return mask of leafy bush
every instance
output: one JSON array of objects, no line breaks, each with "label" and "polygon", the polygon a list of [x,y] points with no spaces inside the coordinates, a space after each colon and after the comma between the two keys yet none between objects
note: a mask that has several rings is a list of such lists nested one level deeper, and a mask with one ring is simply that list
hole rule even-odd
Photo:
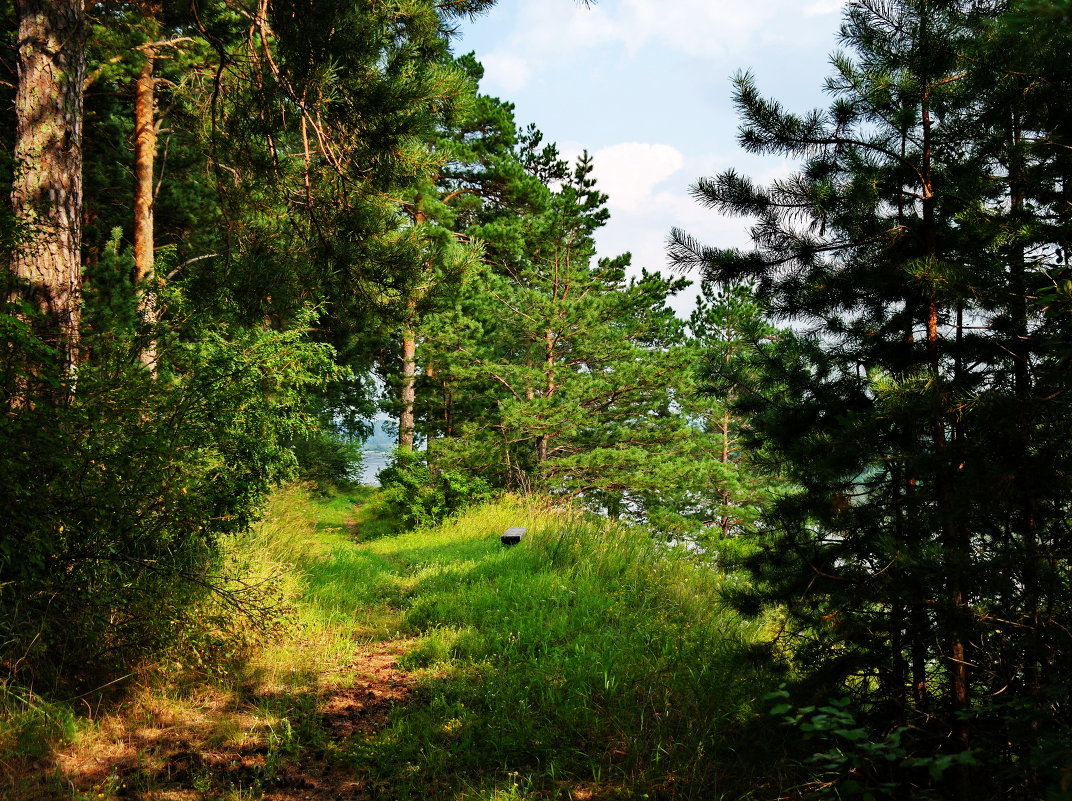
[{"label": "leafy bush", "polygon": [[27,673],[22,682],[43,690],[57,676],[95,681],[94,673],[122,668],[165,644],[186,626],[183,621],[196,600],[222,587],[219,572],[219,540],[243,530],[254,520],[269,489],[296,468],[291,443],[315,429],[319,421],[307,408],[312,391],[336,373],[330,348],[308,342],[300,329],[279,332],[194,324],[195,314],[172,297],[173,313],[187,315],[184,333],[154,331],[157,359],[155,375],[138,363],[138,337],[131,332],[87,333],[82,346],[92,358],[79,368],[77,388],[64,403],[49,399],[50,362],[18,315],[0,315],[0,332],[6,337],[0,394],[0,503],[6,515],[0,544],[0,661],[10,674]]},{"label": "leafy bush", "polygon": [[773,704],[769,714],[799,732],[804,742],[821,749],[806,759],[805,764],[814,777],[806,787],[807,797],[818,799],[860,799],[868,801],[884,798],[934,799],[944,797],[937,786],[953,768],[978,764],[973,751],[956,751],[949,753],[915,753],[909,738],[909,727],[901,726],[882,734],[871,732],[852,710],[848,698],[833,699],[826,705],[797,707],[788,702],[789,694],[784,688],[766,696]]},{"label": "leafy bush", "polygon": [[360,473],[363,460],[360,443],[356,440],[337,434],[326,428],[315,430],[295,441],[294,449],[301,478],[316,485],[321,492],[326,492],[332,487],[346,488],[352,486]]},{"label": "leafy bush", "polygon": [[468,506],[488,500],[492,494],[490,484],[480,477],[456,469],[432,469],[420,453],[396,450],[388,467],[378,475],[382,488],[381,501],[391,514],[399,519],[408,529],[432,525]]}]

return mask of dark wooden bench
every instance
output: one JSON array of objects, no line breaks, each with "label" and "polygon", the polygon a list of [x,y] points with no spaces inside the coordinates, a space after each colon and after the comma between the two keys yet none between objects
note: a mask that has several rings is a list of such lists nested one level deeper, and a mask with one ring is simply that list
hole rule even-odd
[{"label": "dark wooden bench", "polygon": [[509,527],[501,537],[501,541],[504,546],[510,546],[518,544],[527,531],[527,528],[523,527]]}]

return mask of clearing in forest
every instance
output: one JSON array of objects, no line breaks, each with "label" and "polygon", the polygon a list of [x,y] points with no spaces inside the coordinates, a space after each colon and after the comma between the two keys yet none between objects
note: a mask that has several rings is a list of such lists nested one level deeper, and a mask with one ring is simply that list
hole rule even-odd
[{"label": "clearing in forest", "polygon": [[[483,506],[433,529],[382,536],[384,526],[354,504],[365,496],[318,498],[299,488],[278,494],[265,521],[239,547],[253,573],[288,566],[282,588],[293,604],[290,620],[253,653],[218,668],[208,647],[182,664],[156,667],[115,711],[97,714],[70,743],[40,758],[37,779],[17,778],[8,786],[22,798],[320,801],[330,799],[467,799],[696,797],[744,779],[749,771],[731,747],[752,700],[766,691],[769,682],[741,655],[761,637],[758,627],[744,625],[716,601],[725,577],[694,554],[657,545],[648,534],[515,498]],[[530,532],[517,547],[503,548],[498,536],[511,525],[526,525]]]}]

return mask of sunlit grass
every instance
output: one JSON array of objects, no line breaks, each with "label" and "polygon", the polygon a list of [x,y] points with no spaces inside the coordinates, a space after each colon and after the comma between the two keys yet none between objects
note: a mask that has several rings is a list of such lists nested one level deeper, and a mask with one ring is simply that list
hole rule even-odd
[{"label": "sunlit grass", "polygon": [[[388,731],[351,745],[346,757],[354,769],[391,784],[401,798],[448,792],[438,786],[444,776],[454,776],[453,788],[495,776],[497,789],[457,797],[509,797],[497,793],[554,793],[584,781],[608,788],[657,789],[672,796],[687,784],[692,792],[716,783],[728,735],[768,683],[740,656],[761,634],[757,626],[747,626],[718,603],[721,574],[683,550],[670,551],[641,531],[514,499],[474,510],[436,529],[370,542],[366,548],[395,562],[391,581],[380,581],[402,608],[402,632],[420,638],[402,664],[419,675],[419,701],[399,711]],[[510,525],[525,525],[530,531],[520,546],[504,549],[497,537]],[[497,786],[514,775],[528,775],[528,788]]]},{"label": "sunlit grass", "polygon": [[[255,646],[221,666],[177,653],[174,665],[158,665],[130,685],[125,703],[77,729],[68,709],[64,735],[46,738],[61,769],[55,784],[82,788],[70,798],[120,798],[123,792],[160,793],[178,786],[217,798],[258,799],[290,770],[334,770],[383,798],[488,801],[495,799],[660,797],[705,798],[734,780],[733,734],[770,681],[741,655],[763,634],[725,610],[718,600],[723,575],[695,555],[661,546],[643,530],[619,526],[533,500],[507,498],[469,511],[434,528],[393,535],[366,490],[324,498],[296,486],[276,493],[261,523],[228,545],[224,567],[277,598],[277,609],[288,611],[273,628],[249,635]],[[413,681],[412,693],[380,730],[335,739],[324,729],[320,709],[323,699],[362,679],[352,660],[362,647],[386,640]],[[529,532],[519,546],[503,547],[498,537],[509,526],[526,526]],[[184,756],[199,749],[224,761]]]}]

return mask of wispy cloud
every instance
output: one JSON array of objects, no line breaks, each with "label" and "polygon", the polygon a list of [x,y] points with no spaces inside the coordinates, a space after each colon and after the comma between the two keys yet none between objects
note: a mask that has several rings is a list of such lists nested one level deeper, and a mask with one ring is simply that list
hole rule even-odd
[{"label": "wispy cloud", "polygon": [[485,71],[485,82],[508,92],[516,92],[526,87],[531,79],[531,69],[529,61],[522,57],[500,52],[496,52],[481,58]]},{"label": "wispy cloud", "polygon": [[599,149],[593,155],[593,172],[600,189],[609,195],[609,206],[613,212],[624,211],[640,211],[650,203],[654,189],[661,183],[682,169],[685,163],[684,155],[674,147],[664,144],[654,144],[635,142],[626,142]]},{"label": "wispy cloud", "polygon": [[773,31],[785,29],[784,21],[831,14],[842,9],[845,0],[814,0],[805,6],[797,0],[672,0],[608,0],[588,6],[566,0],[550,8],[546,0],[518,0],[513,32],[500,42],[493,52],[482,57],[488,72],[485,86],[496,91],[514,91],[527,85],[531,77],[557,66],[579,64],[591,59],[633,58],[648,48],[662,55],[673,55],[714,61],[738,58],[761,42],[769,44]]},{"label": "wispy cloud", "polygon": [[805,16],[816,16],[830,14],[841,11],[847,0],[817,0],[804,9]]}]

